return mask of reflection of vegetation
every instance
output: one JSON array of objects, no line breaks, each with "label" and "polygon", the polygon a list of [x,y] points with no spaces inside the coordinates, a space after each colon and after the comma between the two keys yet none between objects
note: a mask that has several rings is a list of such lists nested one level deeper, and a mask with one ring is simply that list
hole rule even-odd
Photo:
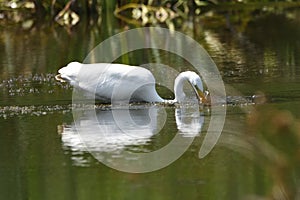
[{"label": "reflection of vegetation", "polygon": [[218,2],[214,0],[201,1],[201,0],[186,1],[184,0],[177,0],[175,1],[160,1],[162,2],[154,1],[149,1],[145,3],[128,3],[116,8],[115,15],[119,18],[127,22],[132,24],[143,25],[149,24],[154,25],[161,23],[165,23],[169,28],[174,29],[174,24],[173,19],[178,18],[183,19],[187,19],[189,14],[192,12],[194,14],[200,14],[201,8],[210,4],[215,4]]},{"label": "reflection of vegetation", "polygon": [[[179,16],[180,15],[179,13],[183,16],[185,16],[186,12],[186,10],[185,10],[181,12],[177,12],[174,11],[168,7],[155,7],[150,5],[138,4],[131,3],[123,6],[119,8],[116,8],[115,13],[116,16],[121,19],[129,23],[140,25],[153,24],[162,23],[166,23],[169,27],[170,28],[174,26],[171,20]],[[123,14],[124,12],[130,10],[131,10],[132,14],[130,18],[125,14],[124,16]]]},{"label": "reflection of vegetation", "polygon": [[47,0],[49,1],[35,0],[22,1],[20,0],[8,0],[0,3],[0,19],[5,22],[22,22],[31,19],[39,20],[44,19],[52,19],[60,24],[68,26],[73,26],[85,15],[92,17],[100,14],[101,10],[101,5],[99,4],[103,1],[93,0],[90,1],[86,0],[68,0],[70,1],[62,0]]},{"label": "reflection of vegetation", "polygon": [[[220,0],[166,0],[162,1],[146,0],[129,0],[125,1],[113,0],[50,0],[46,1],[36,0],[5,0],[0,2],[0,22],[22,22],[31,19],[52,19],[62,25],[69,26],[75,26],[81,18],[96,18],[101,15],[103,8],[112,12],[114,10],[117,17],[129,23],[143,25],[150,24],[165,23],[170,27],[174,27],[173,19],[176,18],[187,19],[189,14],[197,15],[201,13],[203,9],[212,8],[222,8],[231,9],[245,7],[253,9],[258,8],[271,10],[277,7],[282,7],[299,6],[299,1],[292,1],[290,0],[273,2],[273,1],[237,0],[224,1]],[[271,7],[268,6],[271,2],[273,3]]]}]

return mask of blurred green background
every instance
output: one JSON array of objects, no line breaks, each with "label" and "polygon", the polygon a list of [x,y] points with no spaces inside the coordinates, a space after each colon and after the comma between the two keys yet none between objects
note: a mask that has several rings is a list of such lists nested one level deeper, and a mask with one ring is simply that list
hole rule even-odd
[{"label": "blurred green background", "polygon": [[[67,1],[59,0],[34,1],[0,0],[0,7],[0,199],[208,199],[299,199],[300,157],[300,18],[300,1],[251,1],[242,0],[228,1],[224,0],[154,1],[76,0]],[[135,27],[157,26],[184,33],[199,42],[208,52],[218,67],[224,81],[228,97],[225,127],[217,144],[211,153],[203,159],[199,159],[197,155],[206,133],[210,118],[209,112],[204,113],[205,121],[202,130],[186,153],[178,160],[166,168],[147,174],[128,174],[113,170],[98,162],[89,152],[77,148],[69,141],[65,141],[62,129],[72,126],[72,87],[67,84],[58,83],[54,78],[58,69],[72,61],[83,61],[87,54],[102,41],[118,33]],[[168,65],[179,71],[192,70],[185,60],[164,52],[155,53],[149,50],[128,53],[119,58],[116,62],[138,65],[149,63],[160,62]],[[144,145],[126,147],[127,151],[149,151],[158,148],[170,141],[178,131],[174,115],[175,107],[166,108],[168,116],[167,122],[161,134],[151,138],[151,142]],[[171,92],[160,89],[160,95],[165,98],[172,98]]]}]

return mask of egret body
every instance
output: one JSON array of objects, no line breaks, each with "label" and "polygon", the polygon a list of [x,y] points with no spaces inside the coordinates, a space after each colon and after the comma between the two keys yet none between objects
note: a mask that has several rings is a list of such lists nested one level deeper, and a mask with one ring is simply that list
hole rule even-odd
[{"label": "egret body", "polygon": [[63,82],[68,82],[74,86],[95,94],[95,98],[107,102],[111,102],[112,99],[118,101],[145,102],[165,102],[180,103],[184,100],[185,96],[183,89],[184,82],[187,81],[191,84],[196,94],[199,101],[205,101],[205,96],[203,92],[203,86],[201,78],[195,72],[187,71],[180,73],[175,80],[174,86],[175,100],[165,100],[159,96],[155,88],[155,79],[150,71],[142,67],[119,64],[104,63],[84,64],[77,62],[70,62],[67,66],[60,69],[56,79]]}]

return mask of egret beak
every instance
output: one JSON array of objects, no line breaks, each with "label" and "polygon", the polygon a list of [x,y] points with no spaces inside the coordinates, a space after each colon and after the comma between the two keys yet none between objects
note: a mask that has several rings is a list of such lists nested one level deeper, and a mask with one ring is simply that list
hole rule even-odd
[{"label": "egret beak", "polygon": [[203,103],[205,103],[207,100],[205,95],[201,90],[197,90],[198,94],[199,98],[198,96],[200,102]]},{"label": "egret beak", "polygon": [[194,87],[193,87],[197,97],[200,103],[205,103],[207,101],[206,96],[203,92],[203,91],[199,89],[195,84]]},{"label": "egret beak", "polygon": [[62,82],[66,82],[61,76],[61,74],[59,74],[55,76],[55,79],[58,81]]}]

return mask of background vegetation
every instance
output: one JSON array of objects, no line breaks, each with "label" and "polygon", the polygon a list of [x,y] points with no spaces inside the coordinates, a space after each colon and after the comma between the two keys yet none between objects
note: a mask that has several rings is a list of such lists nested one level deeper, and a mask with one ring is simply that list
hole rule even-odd
[{"label": "background vegetation", "polygon": [[[1,79],[0,87],[2,91],[1,102],[3,108],[0,118],[12,118],[11,123],[3,122],[2,129],[12,133],[6,139],[2,139],[2,146],[7,145],[9,150],[1,151],[13,160],[9,170],[14,167],[18,177],[27,177],[20,180],[16,178],[15,182],[7,183],[12,180],[8,173],[3,173],[3,180],[0,194],[7,191],[7,185],[12,185],[13,190],[26,191],[9,195],[27,195],[27,187],[37,195],[44,195],[46,191],[52,194],[51,187],[59,194],[72,195],[68,190],[70,180],[78,178],[75,182],[80,190],[75,191],[86,198],[87,193],[84,189],[93,187],[80,187],[86,183],[81,176],[59,166],[64,161],[61,155],[55,166],[60,176],[55,176],[40,169],[34,162],[53,163],[51,159],[56,157],[48,157],[48,152],[60,152],[60,146],[42,144],[57,141],[54,134],[45,134],[44,130],[37,130],[32,138],[32,129],[49,124],[50,133],[56,132],[55,126],[63,121],[61,113],[46,118],[19,120],[12,117],[28,114],[39,116],[50,110],[48,105],[60,99],[69,99],[71,91],[68,85],[62,87],[53,80],[58,68],[73,60],[83,60],[87,53],[101,41],[117,32],[132,26],[160,25],[174,29],[180,26],[180,31],[191,35],[208,50],[220,68],[224,81],[251,95],[258,88],[272,98],[271,102],[256,106],[256,110],[248,114],[245,134],[235,134],[236,128],[228,125],[233,131],[224,132],[223,142],[227,148],[235,145],[238,152],[261,166],[271,176],[266,178],[261,171],[253,170],[255,175],[242,171],[253,167],[247,162],[236,162],[237,158],[228,159],[228,151],[215,153],[219,155],[218,164],[212,164],[216,168],[204,175],[200,169],[198,174],[194,174],[192,170],[187,170],[194,181],[197,176],[211,180],[218,180],[218,184],[212,184],[205,187],[211,190],[211,195],[222,195],[218,191],[221,187],[228,188],[228,183],[232,184],[228,192],[233,188],[238,195],[246,190],[270,199],[299,199],[300,193],[299,187],[300,143],[299,96],[299,51],[300,47],[299,36],[300,30],[298,25],[300,17],[299,12],[288,12],[289,7],[300,7],[300,1],[282,0],[125,0],[0,0],[0,33]],[[115,183],[120,183],[128,195],[127,184],[132,182],[132,177],[127,183],[119,174],[109,171],[101,174],[110,174],[113,186],[105,184],[107,190],[115,192]],[[128,54],[119,59],[123,63],[139,64],[152,56],[132,56]],[[106,181],[104,177],[91,179],[90,174],[85,171],[86,181],[92,185],[98,184],[98,178]],[[25,144],[15,150],[14,141],[30,141],[30,145]],[[64,112],[69,109],[59,105],[52,108]],[[173,186],[166,190],[166,194],[173,194]],[[43,169],[52,170],[53,166],[46,164]],[[161,184],[160,176],[166,177],[167,170],[158,175]],[[188,162],[188,167],[202,164],[191,162]],[[173,181],[175,172],[168,173]],[[156,195],[163,192],[155,187]],[[188,192],[192,186],[199,185],[189,183]],[[33,184],[38,180],[45,184]],[[90,167],[93,175],[96,168]],[[219,14],[213,14],[209,11],[217,11]],[[149,177],[157,183],[156,177]],[[236,115],[231,113],[229,119]],[[176,63],[180,61],[168,59]],[[96,190],[99,194],[104,190]],[[272,102],[271,106],[265,105]],[[198,194],[196,189],[193,194]],[[241,122],[235,119],[235,123]]]},{"label": "background vegetation", "polygon": [[218,9],[239,8],[242,6],[257,8],[265,8],[269,6],[282,8],[300,6],[300,0],[265,0],[261,1],[255,0],[164,0],[162,1],[154,0],[78,0],[3,0],[0,3],[0,25],[6,25],[23,22],[27,20],[56,22],[64,26],[73,26],[83,19],[87,19],[96,22],[101,14],[108,12],[114,12],[115,16],[129,23],[143,26],[149,24],[166,23],[170,28],[174,25],[170,22],[175,18],[187,18],[191,14],[200,14],[212,9]]}]

